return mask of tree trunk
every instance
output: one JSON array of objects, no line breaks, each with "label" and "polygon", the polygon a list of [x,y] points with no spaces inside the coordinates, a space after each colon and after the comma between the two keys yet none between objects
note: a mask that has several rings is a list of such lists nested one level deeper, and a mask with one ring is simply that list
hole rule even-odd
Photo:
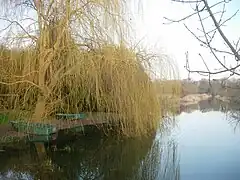
[{"label": "tree trunk", "polygon": [[44,96],[40,95],[39,94],[38,99],[34,112],[33,116],[31,120],[33,121],[31,122],[41,122],[45,114],[45,110],[46,102]]}]

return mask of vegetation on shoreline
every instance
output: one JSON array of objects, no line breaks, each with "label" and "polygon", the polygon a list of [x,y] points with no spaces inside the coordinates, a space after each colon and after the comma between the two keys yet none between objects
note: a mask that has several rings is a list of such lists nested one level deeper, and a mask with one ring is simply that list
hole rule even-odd
[{"label": "vegetation on shoreline", "polygon": [[[0,60],[1,60],[0,69],[0,91],[2,103],[1,109],[7,109],[21,112],[24,111],[32,112],[28,120],[36,122],[41,121],[56,113],[76,113],[88,111],[114,112],[120,114],[121,120],[119,131],[125,135],[133,136],[146,135],[153,131],[158,127],[159,119],[165,110],[160,101],[161,92],[158,92],[151,78],[155,75],[151,71],[151,60],[157,61],[156,56],[152,59],[150,55],[134,48],[129,47],[127,43],[127,38],[128,30],[124,26],[125,22],[120,19],[126,6],[122,1],[89,1],[87,5],[78,0],[72,1],[47,3],[47,1],[34,1],[35,10],[31,9],[36,15],[37,33],[33,35],[27,29],[23,32],[33,44],[22,47],[25,37],[21,39],[14,44],[8,44],[1,47]],[[158,61],[166,66],[165,59],[160,54]],[[162,67],[170,71],[174,70],[169,63],[169,67]],[[23,8],[24,4],[19,3],[17,7]],[[116,36],[120,40],[116,42],[113,41]],[[96,15],[99,14],[100,18]]]},{"label": "vegetation on shoreline", "polygon": [[182,91],[182,96],[185,96],[190,94],[194,95],[195,94],[208,94],[214,97],[219,98],[225,101],[225,100],[234,103],[238,103],[240,102],[239,95],[239,79],[215,79],[210,81],[206,79],[202,79],[199,81],[190,81],[192,80],[186,81],[187,80],[181,81]]}]

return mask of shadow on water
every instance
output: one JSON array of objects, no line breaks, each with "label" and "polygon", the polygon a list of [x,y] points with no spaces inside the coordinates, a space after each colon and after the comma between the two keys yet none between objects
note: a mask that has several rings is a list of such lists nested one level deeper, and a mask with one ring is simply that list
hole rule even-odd
[{"label": "shadow on water", "polygon": [[39,179],[43,180],[54,179],[69,179],[73,180],[77,179],[88,180],[129,180],[154,180],[156,179],[173,180],[177,179],[179,168],[177,158],[176,149],[177,149],[173,142],[171,144],[168,142],[161,142],[156,138],[127,139],[104,138],[93,136],[86,136],[72,142],[61,144],[61,141],[57,145],[57,150],[49,149],[46,150],[47,156],[44,158],[39,158],[36,153],[34,146],[31,146],[26,152],[19,151],[14,154],[9,152],[0,153],[0,157],[1,161],[0,166],[0,179]]}]

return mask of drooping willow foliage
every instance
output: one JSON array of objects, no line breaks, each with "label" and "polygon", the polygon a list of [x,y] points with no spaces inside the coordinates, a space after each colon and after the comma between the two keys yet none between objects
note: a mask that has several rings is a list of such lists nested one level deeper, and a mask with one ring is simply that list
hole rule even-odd
[{"label": "drooping willow foliage", "polygon": [[[159,100],[161,95],[157,90],[150,77],[154,76],[151,70],[151,59],[149,55],[143,54],[129,46],[131,31],[126,15],[129,9],[127,1],[115,0],[22,0],[6,1],[2,0],[3,16],[2,20],[7,24],[3,32],[4,36],[1,40],[5,46],[1,46],[0,61],[0,93],[4,95],[2,108],[25,110],[33,112],[30,121],[40,121],[58,112],[71,113],[76,113],[84,111],[116,112],[121,116],[120,131],[127,135],[146,135],[156,129],[164,108]],[[158,68],[174,70],[170,65],[166,66],[165,56],[160,55],[158,61],[164,65]],[[156,62],[156,56],[152,59]]]}]

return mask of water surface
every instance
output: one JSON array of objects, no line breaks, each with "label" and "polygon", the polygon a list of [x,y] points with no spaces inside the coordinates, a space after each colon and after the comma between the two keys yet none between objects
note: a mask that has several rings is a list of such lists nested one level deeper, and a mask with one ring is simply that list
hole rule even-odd
[{"label": "water surface", "polygon": [[216,106],[208,102],[202,102],[196,106],[187,109],[170,121],[166,122],[166,126],[160,128],[156,137],[139,139],[125,139],[103,138],[96,135],[91,135],[64,143],[59,143],[57,151],[47,150],[46,158],[40,158],[36,154],[33,147],[29,147],[26,151],[8,152],[4,152],[0,153],[0,179],[39,179],[43,180],[54,179],[89,180],[194,180],[240,180],[240,117],[240,112],[236,109],[226,112],[224,107],[218,104]]},{"label": "water surface", "polygon": [[180,175],[181,179],[186,180],[192,180],[190,179],[199,180],[236,180],[240,179],[240,132],[237,126],[238,119],[234,119],[227,114],[217,111],[212,111],[205,113],[200,112],[202,111],[195,111],[191,113],[183,113],[177,117],[178,126],[171,135],[172,137],[178,145],[178,148],[180,156],[180,169],[181,167]]}]

